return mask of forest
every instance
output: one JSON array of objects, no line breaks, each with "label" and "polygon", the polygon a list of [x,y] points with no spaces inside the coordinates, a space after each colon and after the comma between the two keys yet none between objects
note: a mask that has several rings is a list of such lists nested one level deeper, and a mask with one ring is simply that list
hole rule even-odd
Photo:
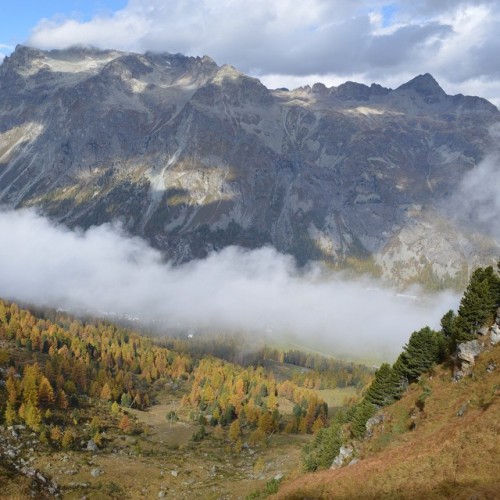
[{"label": "forest", "polygon": [[[280,352],[275,349],[264,348],[251,354],[251,364],[247,361],[243,366],[212,356],[219,353],[225,342],[186,342],[145,337],[109,322],[94,319],[80,320],[67,315],[48,310],[22,308],[14,303],[0,301],[0,362],[2,381],[0,388],[0,416],[5,425],[22,424],[39,434],[41,439],[56,446],[66,446],[79,437],[84,411],[95,400],[108,403],[112,414],[117,415],[127,408],[145,409],[154,404],[154,383],[161,380],[177,381],[187,388],[181,404],[189,409],[190,419],[203,425],[219,426],[227,429],[231,426],[233,436],[240,436],[241,431],[247,430],[251,433],[250,441],[262,440],[271,433],[312,433],[323,427],[328,418],[328,407],[313,389],[362,384],[370,378],[370,370],[362,365],[302,354],[297,351]],[[272,371],[262,366],[269,360],[305,368],[288,379],[276,380]],[[279,408],[278,398],[283,398],[293,404],[293,415],[284,415]],[[119,423],[121,428],[131,429],[129,419],[124,412]],[[94,441],[101,442],[98,426],[92,425]],[[178,350],[168,349],[165,344],[177,346]]]}]

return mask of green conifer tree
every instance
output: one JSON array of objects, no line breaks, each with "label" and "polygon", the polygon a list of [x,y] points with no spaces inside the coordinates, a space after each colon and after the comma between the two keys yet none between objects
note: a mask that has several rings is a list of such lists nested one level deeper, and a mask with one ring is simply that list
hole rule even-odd
[{"label": "green conifer tree", "polygon": [[461,300],[453,334],[453,340],[454,344],[474,339],[477,331],[486,321],[492,318],[496,309],[497,303],[495,296],[498,277],[494,274],[492,266],[485,268],[479,268],[474,271],[471,277],[468,285]]},{"label": "green conifer tree", "polygon": [[399,378],[396,372],[391,367],[388,363],[383,363],[375,374],[375,378],[366,393],[365,399],[376,406],[385,406],[395,401],[399,394]]},{"label": "green conifer tree", "polygon": [[432,365],[440,361],[444,353],[445,339],[441,333],[432,330],[428,327],[425,327],[420,330],[412,333],[409,341],[398,358],[393,367],[399,377],[407,380],[410,382],[415,381],[423,373],[430,369]]},{"label": "green conifer tree", "polygon": [[354,438],[359,438],[363,437],[366,431],[366,424],[368,420],[372,417],[376,410],[376,406],[369,402],[370,401],[363,400],[355,409],[351,418],[351,433]]}]

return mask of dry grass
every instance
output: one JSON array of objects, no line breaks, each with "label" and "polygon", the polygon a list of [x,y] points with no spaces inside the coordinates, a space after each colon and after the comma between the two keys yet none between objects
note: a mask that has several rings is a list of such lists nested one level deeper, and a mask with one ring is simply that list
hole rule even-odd
[{"label": "dry grass", "polygon": [[163,444],[169,447],[174,447],[181,448],[188,445],[193,434],[198,430],[199,426],[181,422],[169,421],[166,417],[171,410],[176,410],[179,408],[174,404],[161,404],[153,406],[146,411],[132,410],[128,411],[136,417],[137,421],[144,425],[147,431],[150,440],[156,443]]},{"label": "dry grass", "polygon": [[346,405],[348,401],[357,396],[356,388],[351,386],[350,387],[330,389],[326,389],[320,390],[315,391],[321,399],[322,398],[326,402],[329,408],[338,408]]},{"label": "dry grass", "polygon": [[[56,450],[46,447],[35,451],[32,466],[57,483],[64,499],[80,499],[84,496],[88,500],[109,498],[130,499],[157,498],[160,492],[164,492],[165,498],[186,499],[196,498],[205,499],[236,499],[243,498],[255,491],[264,491],[267,483],[278,474],[296,477],[299,473],[301,449],[312,436],[288,435],[272,435],[266,444],[242,450],[238,454],[226,439],[215,439],[212,428],[207,426],[208,435],[202,442],[192,443],[191,436],[200,426],[181,422],[170,423],[165,417],[172,410],[182,414],[179,395],[165,391],[157,393],[159,403],[146,411],[126,410],[141,423],[145,430],[145,434],[123,435],[106,418],[105,405],[96,405],[89,408],[106,423],[105,448],[95,453],[82,450]],[[0,498],[32,498],[31,481],[8,469],[0,464]],[[96,468],[101,469],[103,474],[93,478],[91,471]],[[243,442],[249,437],[246,433]]]},{"label": "dry grass", "polygon": [[[101,452],[95,455],[81,452],[61,452],[37,458],[36,467],[54,478],[62,490],[64,499],[80,499],[84,496],[89,500],[111,498],[130,499],[157,498],[160,491],[164,491],[166,498],[185,499],[197,498],[204,499],[231,499],[244,498],[252,492],[265,489],[266,483],[279,473],[287,475],[297,473],[296,467],[300,462],[300,450],[305,441],[302,436],[273,436],[273,442],[267,447],[235,453],[223,442],[210,437],[195,446],[173,451],[139,437],[136,445],[123,446],[118,453]],[[103,469],[104,473],[96,479],[90,475],[93,468]],[[27,494],[19,498],[29,498]],[[257,461],[261,467],[256,467]]]},{"label": "dry grass", "polygon": [[[450,371],[439,369],[434,376],[424,382],[430,388],[431,394],[426,400],[423,411],[418,410],[415,405],[423,387],[416,384],[402,400],[384,410],[385,420],[372,439],[364,442],[360,453],[362,460],[353,466],[303,476],[281,488],[277,498],[364,498],[368,499],[393,498],[436,499],[440,498],[471,499],[491,499],[500,498],[500,346],[482,355],[476,367],[473,378],[465,379],[457,383],[451,382]],[[490,373],[485,369],[492,363],[496,364],[496,369]],[[466,409],[462,417],[456,415],[465,404]],[[415,426],[413,431],[408,430],[413,422]]]}]

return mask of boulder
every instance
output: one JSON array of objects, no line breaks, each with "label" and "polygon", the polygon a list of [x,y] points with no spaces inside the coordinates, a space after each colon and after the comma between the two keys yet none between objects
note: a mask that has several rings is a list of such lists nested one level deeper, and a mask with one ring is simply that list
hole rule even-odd
[{"label": "boulder", "polygon": [[465,362],[471,364],[469,365],[474,365],[476,357],[482,352],[483,348],[481,344],[478,340],[473,340],[468,342],[462,343],[457,346],[457,353],[458,359]]},{"label": "boulder", "polygon": [[480,335],[484,336],[488,334],[489,330],[490,329],[486,326],[484,326],[478,330],[477,333]]},{"label": "boulder", "polygon": [[490,339],[491,344],[495,345],[500,342],[500,327],[498,324],[494,324],[491,328]]},{"label": "boulder", "polygon": [[384,420],[384,415],[381,413],[379,413],[370,418],[366,423],[366,437],[370,438],[373,434],[373,428],[378,425],[382,423]]},{"label": "boulder", "polygon": [[475,362],[475,358],[483,351],[484,347],[478,340],[474,340],[462,343],[457,346],[457,365],[454,371],[454,379],[459,380],[465,376],[470,375]]},{"label": "boulder", "polygon": [[97,452],[98,450],[98,448],[96,444],[93,439],[91,439],[87,442],[86,449],[88,451],[93,452]]},{"label": "boulder", "polygon": [[351,446],[342,446],[339,451],[339,453],[334,459],[330,468],[331,469],[336,469],[341,467],[347,463],[348,462],[349,462],[353,454],[354,450]]},{"label": "boulder", "polygon": [[467,409],[469,402],[465,402],[467,403],[462,404],[458,411],[457,410],[456,416],[460,417],[464,416],[465,413]]},{"label": "boulder", "polygon": [[102,469],[98,468],[93,468],[90,473],[92,477],[96,477],[95,478],[100,476],[105,473],[104,472]]}]

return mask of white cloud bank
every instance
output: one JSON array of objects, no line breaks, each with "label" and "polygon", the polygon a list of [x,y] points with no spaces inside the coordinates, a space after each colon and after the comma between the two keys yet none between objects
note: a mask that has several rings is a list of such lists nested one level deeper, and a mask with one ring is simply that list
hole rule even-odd
[{"label": "white cloud bank", "polygon": [[[456,191],[445,207],[447,214],[459,225],[466,224],[471,228],[490,235],[500,244],[500,145],[495,148],[476,166],[464,175]],[[491,128],[490,132],[496,144],[500,144],[500,124]]]},{"label": "white cloud bank", "polygon": [[393,359],[414,330],[427,324],[438,328],[440,318],[448,309],[456,307],[458,298],[451,294],[444,294],[422,301],[400,296],[372,280],[364,279],[349,281],[337,276],[324,279],[316,268],[305,271],[298,270],[292,258],[281,254],[270,248],[248,251],[232,246],[205,259],[174,267],[162,261],[160,254],[140,239],[127,236],[118,228],[106,225],[83,231],[72,231],[52,223],[30,211],[0,211],[0,232],[3,236],[3,243],[0,247],[0,296],[42,305],[65,308],[74,311],[97,311],[161,319],[165,328],[239,332],[250,336],[265,332],[269,335],[292,335],[298,343],[308,346],[323,346],[326,352],[381,359]]},{"label": "white cloud bank", "polygon": [[229,63],[248,73],[261,77],[264,82],[288,87],[300,77],[302,83],[313,83],[312,78],[330,81],[353,78],[368,83],[374,81],[391,86],[397,86],[417,74],[431,72],[448,91],[482,95],[497,102],[500,97],[500,66],[496,63],[500,47],[500,6],[493,0],[422,1],[398,0],[389,4],[383,1],[353,0],[279,0],[275,2],[264,0],[245,1],[240,0],[130,0],[125,8],[107,15],[100,14],[88,21],[67,18],[43,19],[35,26],[28,43],[43,48],[62,48],[76,44],[89,44],[104,48],[112,48],[142,52],[146,50],[176,52],[192,55],[211,55],[220,64]]}]

